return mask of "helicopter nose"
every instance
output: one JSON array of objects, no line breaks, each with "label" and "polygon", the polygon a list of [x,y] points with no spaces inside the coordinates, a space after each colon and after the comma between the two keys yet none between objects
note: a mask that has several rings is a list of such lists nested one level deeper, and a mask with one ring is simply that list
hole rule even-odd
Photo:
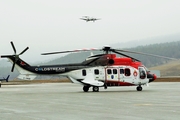
[{"label": "helicopter nose", "polygon": [[149,83],[154,81],[157,77],[155,74],[148,74],[149,82]]},{"label": "helicopter nose", "polygon": [[154,74],[153,73],[154,80],[157,79],[157,76]]}]

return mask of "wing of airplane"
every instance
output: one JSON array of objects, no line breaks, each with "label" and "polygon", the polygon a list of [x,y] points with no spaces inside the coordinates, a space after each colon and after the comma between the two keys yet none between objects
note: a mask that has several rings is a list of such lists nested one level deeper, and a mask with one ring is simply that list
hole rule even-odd
[{"label": "wing of airplane", "polygon": [[79,18],[82,20],[88,20],[85,18]]},{"label": "wing of airplane", "polygon": [[5,77],[4,79],[4,76],[2,80],[1,78],[0,81],[4,81],[8,82],[8,80],[10,76],[9,74],[6,79]]}]

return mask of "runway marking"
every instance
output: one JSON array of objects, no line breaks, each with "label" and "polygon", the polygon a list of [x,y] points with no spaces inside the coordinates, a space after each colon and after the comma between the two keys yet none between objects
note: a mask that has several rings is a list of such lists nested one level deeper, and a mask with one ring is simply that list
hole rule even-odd
[{"label": "runway marking", "polygon": [[145,104],[135,104],[133,105],[140,106],[152,106],[154,104],[149,104],[143,103]]}]

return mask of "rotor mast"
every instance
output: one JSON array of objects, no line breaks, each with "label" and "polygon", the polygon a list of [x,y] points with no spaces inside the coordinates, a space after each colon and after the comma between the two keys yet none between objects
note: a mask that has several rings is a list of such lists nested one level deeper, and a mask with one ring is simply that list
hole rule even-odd
[{"label": "rotor mast", "polygon": [[105,51],[105,54],[109,54],[109,52],[111,49],[111,47],[109,46],[104,46],[102,50]]}]

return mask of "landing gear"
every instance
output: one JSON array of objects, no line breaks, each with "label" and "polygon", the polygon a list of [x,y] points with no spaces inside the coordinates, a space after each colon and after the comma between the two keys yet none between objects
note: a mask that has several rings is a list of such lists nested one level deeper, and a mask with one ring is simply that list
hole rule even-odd
[{"label": "landing gear", "polygon": [[[95,86],[93,87],[92,88],[93,92],[99,92],[99,87]],[[84,92],[88,92],[90,87],[92,86],[84,86],[83,89]]]},{"label": "landing gear", "polygon": [[142,91],[142,87],[140,86],[139,85],[136,89],[138,90],[136,91]]},{"label": "landing gear", "polygon": [[88,92],[89,88],[89,86],[84,86],[83,88],[84,92]]},{"label": "landing gear", "polygon": [[107,89],[107,85],[105,83],[104,85],[104,89]]},{"label": "landing gear", "polygon": [[95,86],[93,88],[93,92],[99,92],[99,87]]}]

